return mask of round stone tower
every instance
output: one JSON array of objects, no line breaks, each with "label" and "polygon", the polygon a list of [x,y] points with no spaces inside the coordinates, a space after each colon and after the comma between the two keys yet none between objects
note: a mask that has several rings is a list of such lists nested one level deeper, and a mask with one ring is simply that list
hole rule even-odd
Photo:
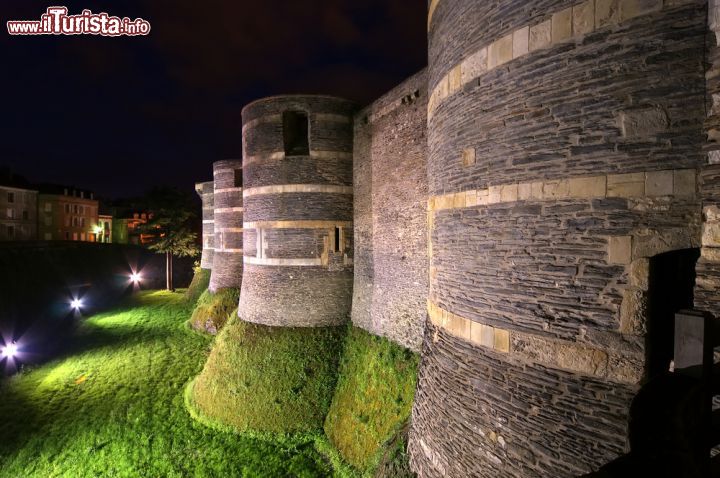
[{"label": "round stone tower", "polygon": [[429,16],[429,71],[428,142],[430,287],[427,324],[409,447],[412,466],[422,477],[459,476],[497,477],[576,476],[605,464],[625,451],[629,405],[642,379],[668,367],[672,352],[672,314],[677,309],[692,306],[693,265],[700,241],[701,212],[695,173],[705,159],[702,151],[704,108],[703,60],[706,8],[703,2],[670,2],[658,0],[501,0],[495,1],[431,0]]},{"label": "round stone tower", "polygon": [[212,293],[225,288],[240,288],[243,274],[243,207],[242,160],[223,160],[213,163],[214,185],[214,242],[215,246],[212,271],[209,288]]},{"label": "round stone tower", "polygon": [[352,229],[353,207],[352,194],[353,102],[326,96],[278,96],[255,101],[244,108],[242,113],[244,160],[244,276],[238,314],[246,321],[275,326],[328,326],[342,324],[349,317],[352,294]]},{"label": "round stone tower", "polygon": [[202,251],[200,268],[208,270],[212,269],[213,262],[214,246],[214,183],[210,180],[209,182],[197,183],[195,187],[197,194],[200,196],[202,205]]}]

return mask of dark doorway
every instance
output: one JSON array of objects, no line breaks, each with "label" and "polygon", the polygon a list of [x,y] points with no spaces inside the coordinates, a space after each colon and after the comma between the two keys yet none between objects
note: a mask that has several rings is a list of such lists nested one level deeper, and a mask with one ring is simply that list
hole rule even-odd
[{"label": "dark doorway", "polygon": [[700,249],[686,249],[664,253],[650,258],[649,271],[649,279],[648,330],[646,343],[647,363],[647,378],[651,378],[668,371],[670,363],[673,357],[674,333],[674,314],[683,309],[692,309],[694,300],[693,291],[695,284],[695,266],[700,254]]},{"label": "dark doorway", "polygon": [[285,154],[286,156],[309,155],[309,130],[308,117],[305,112],[297,111],[285,111],[283,114],[283,135]]}]

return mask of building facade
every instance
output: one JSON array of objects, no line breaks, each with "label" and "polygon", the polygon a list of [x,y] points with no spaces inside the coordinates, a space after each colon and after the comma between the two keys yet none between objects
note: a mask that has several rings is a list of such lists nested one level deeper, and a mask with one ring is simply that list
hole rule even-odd
[{"label": "building facade", "polygon": [[25,241],[37,239],[37,215],[38,191],[8,186],[0,186],[0,241]]},{"label": "building facade", "polygon": [[96,242],[98,235],[97,229],[99,216],[98,211],[99,204],[92,192],[68,188],[47,188],[38,196],[38,223],[39,239],[49,241],[73,241]]},{"label": "building facade", "polygon": [[113,215],[101,214],[98,218],[98,223],[96,227],[95,231],[97,235],[97,242],[106,243],[113,243]]}]

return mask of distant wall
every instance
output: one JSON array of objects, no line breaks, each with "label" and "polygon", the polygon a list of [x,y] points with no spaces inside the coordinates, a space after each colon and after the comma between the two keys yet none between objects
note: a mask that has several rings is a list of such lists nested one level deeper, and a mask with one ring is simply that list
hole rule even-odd
[{"label": "distant wall", "polygon": [[427,280],[427,263],[426,210],[428,191],[426,170],[427,156],[427,71],[423,70],[405,81],[355,116],[354,171],[355,269],[352,320],[358,326],[374,334],[384,336],[412,350],[419,351],[422,341],[423,326],[426,315]]}]

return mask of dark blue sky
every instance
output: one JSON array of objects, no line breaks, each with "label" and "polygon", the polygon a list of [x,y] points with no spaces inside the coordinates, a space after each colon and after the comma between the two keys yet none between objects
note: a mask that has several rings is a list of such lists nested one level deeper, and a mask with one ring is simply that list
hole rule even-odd
[{"label": "dark blue sky", "polygon": [[[241,155],[241,107],[256,98],[282,93],[317,93],[343,96],[364,105],[426,65],[426,0],[313,0],[204,2],[185,0],[159,1],[125,1],[41,2],[33,0],[3,0],[0,5],[3,32],[0,36],[0,55],[3,113],[0,128],[0,166],[7,166],[33,181],[64,183],[95,190],[102,196],[123,197],[138,195],[156,185],[171,185],[190,190],[195,181],[210,179],[212,161]],[[78,14],[83,9],[148,20],[153,28],[149,37],[42,36],[35,37],[7,35],[6,20],[38,20],[48,6],[67,5],[70,14]]]}]

